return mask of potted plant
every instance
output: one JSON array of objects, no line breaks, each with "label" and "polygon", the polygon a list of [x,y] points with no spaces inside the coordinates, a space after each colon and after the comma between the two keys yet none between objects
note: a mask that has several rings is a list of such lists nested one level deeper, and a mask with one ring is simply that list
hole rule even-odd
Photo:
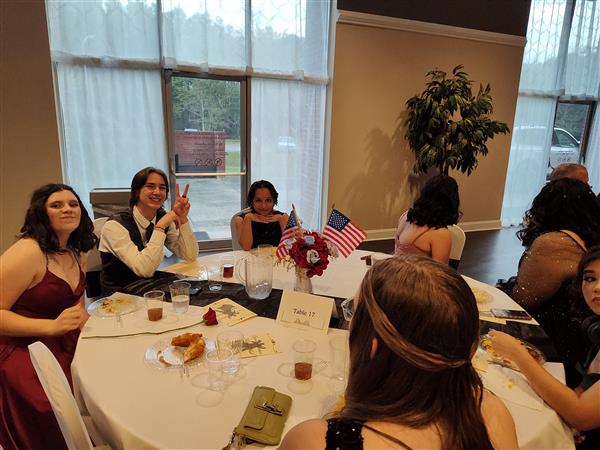
[{"label": "potted plant", "polygon": [[415,173],[426,173],[430,167],[436,167],[442,173],[447,175],[450,168],[469,174],[477,167],[479,155],[485,156],[488,152],[486,142],[496,134],[510,131],[505,123],[489,119],[493,111],[490,85],[480,86],[477,96],[473,96],[471,87],[472,82],[464,71],[462,65],[458,65],[452,71],[451,77],[441,70],[433,70],[427,73],[428,81],[425,89],[420,95],[410,98],[406,103],[408,114],[406,138],[416,157],[416,161],[413,169]]}]

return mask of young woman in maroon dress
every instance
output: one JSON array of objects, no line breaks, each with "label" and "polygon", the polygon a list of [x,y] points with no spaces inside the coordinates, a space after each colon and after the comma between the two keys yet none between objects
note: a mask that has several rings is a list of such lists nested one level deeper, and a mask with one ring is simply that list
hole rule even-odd
[{"label": "young woman in maroon dress", "polygon": [[70,367],[81,327],[88,317],[83,304],[85,281],[85,253],[97,244],[92,222],[72,188],[62,184],[48,184],[34,191],[19,238],[0,258],[0,446],[6,449],[58,449],[67,448],[53,412],[30,360],[27,345],[39,340],[52,351],[71,383]]}]

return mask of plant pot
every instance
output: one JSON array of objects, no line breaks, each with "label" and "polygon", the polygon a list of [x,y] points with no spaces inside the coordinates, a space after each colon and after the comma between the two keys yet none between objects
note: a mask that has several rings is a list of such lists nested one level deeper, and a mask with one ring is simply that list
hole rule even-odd
[{"label": "plant pot", "polygon": [[312,283],[311,279],[307,275],[307,269],[304,269],[296,267],[295,271],[296,277],[295,275],[294,291],[308,293],[312,293],[313,291]]}]

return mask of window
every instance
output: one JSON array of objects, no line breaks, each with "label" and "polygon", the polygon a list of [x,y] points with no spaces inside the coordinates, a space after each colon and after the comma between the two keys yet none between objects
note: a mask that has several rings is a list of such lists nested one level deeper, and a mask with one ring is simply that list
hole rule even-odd
[{"label": "window", "polygon": [[245,121],[245,112],[241,107],[245,104],[246,80],[240,78],[199,76],[191,74],[175,74],[167,73],[166,79],[170,94],[171,126],[169,132],[175,167],[175,178],[181,187],[189,183],[190,187],[188,196],[193,207],[190,211],[191,223],[202,224],[202,230],[196,233],[198,239],[202,241],[226,240],[230,238],[230,220],[233,213],[239,209],[246,194],[245,183],[245,163],[246,159],[245,136],[242,143],[241,123]]},{"label": "window", "polygon": [[502,225],[515,225],[520,223],[524,213],[554,167],[561,163],[584,163],[590,175],[590,185],[600,185],[600,117],[597,106],[600,96],[600,10],[595,2],[583,0],[532,0],[515,117],[502,212]]},{"label": "window", "polygon": [[[280,193],[278,210],[290,210],[292,200],[307,227],[319,227],[320,218],[326,88],[328,84],[327,65],[330,2],[302,0],[235,0],[207,2],[168,0],[123,0],[107,2],[75,2],[67,0],[47,0],[47,13],[59,111],[65,180],[73,186],[85,201],[93,188],[128,188],[134,172],[150,164],[169,172],[171,180],[192,181],[192,195],[210,198],[193,197],[192,224],[201,241],[228,239],[229,218],[244,205],[244,193],[251,182],[260,178],[272,181]],[[188,141],[197,146],[201,139],[213,140],[214,157],[188,157],[183,149]]]}]

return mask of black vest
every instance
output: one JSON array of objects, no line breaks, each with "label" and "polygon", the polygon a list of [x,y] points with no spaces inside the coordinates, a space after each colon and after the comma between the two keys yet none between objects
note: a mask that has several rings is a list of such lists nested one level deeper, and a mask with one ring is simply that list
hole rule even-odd
[{"label": "black vest", "polygon": [[[125,264],[112,253],[104,252],[100,252],[102,263],[102,271],[100,279],[103,293],[108,294],[118,291],[124,291],[126,286],[143,278],[137,275]],[[119,223],[128,231],[130,238],[141,252],[144,248],[143,240],[133,215],[132,210],[129,210],[116,213],[108,219],[113,220]],[[157,210],[156,223],[167,213],[163,208]]]}]

